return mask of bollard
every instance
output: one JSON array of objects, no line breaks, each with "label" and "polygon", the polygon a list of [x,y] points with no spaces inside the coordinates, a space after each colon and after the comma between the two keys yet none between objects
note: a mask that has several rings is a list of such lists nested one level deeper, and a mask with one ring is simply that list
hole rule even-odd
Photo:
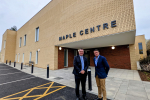
[{"label": "bollard", "polygon": [[23,67],[23,63],[21,63],[21,71]]},{"label": "bollard", "polygon": [[15,61],[14,64],[14,68],[16,64],[16,63]]},{"label": "bollard", "polygon": [[88,88],[90,89],[87,89],[91,91],[92,89],[92,85],[91,74],[91,69],[89,67],[88,72]]},{"label": "bollard", "polygon": [[49,65],[47,65],[47,78],[49,78]]},{"label": "bollard", "polygon": [[7,61],[6,59],[6,63],[7,65]]},{"label": "bollard", "polygon": [[10,59],[9,65],[11,65],[11,61]]},{"label": "bollard", "polygon": [[32,63],[31,72],[32,73],[33,73],[33,69],[34,65]]}]

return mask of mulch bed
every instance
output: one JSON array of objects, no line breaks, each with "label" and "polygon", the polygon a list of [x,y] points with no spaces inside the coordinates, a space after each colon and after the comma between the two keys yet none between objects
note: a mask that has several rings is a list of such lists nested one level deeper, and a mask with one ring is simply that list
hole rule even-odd
[{"label": "mulch bed", "polygon": [[146,81],[150,82],[150,72],[142,71],[138,71],[142,81]]}]

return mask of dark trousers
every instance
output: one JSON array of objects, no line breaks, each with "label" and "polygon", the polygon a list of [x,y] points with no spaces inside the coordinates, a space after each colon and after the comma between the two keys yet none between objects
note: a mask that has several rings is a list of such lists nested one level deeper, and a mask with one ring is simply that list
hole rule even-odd
[{"label": "dark trousers", "polygon": [[81,75],[75,75],[75,81],[76,87],[75,88],[76,96],[79,97],[80,96],[79,91],[80,82],[81,82],[82,88],[82,96],[85,97],[86,95],[86,76],[88,75],[83,75],[79,74]]}]

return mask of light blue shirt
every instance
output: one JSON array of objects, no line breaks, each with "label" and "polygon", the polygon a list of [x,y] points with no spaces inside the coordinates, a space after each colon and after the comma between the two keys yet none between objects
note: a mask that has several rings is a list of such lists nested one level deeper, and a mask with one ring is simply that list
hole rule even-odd
[{"label": "light blue shirt", "polygon": [[95,64],[97,67],[97,64],[100,54],[97,58],[97,60],[95,56]]},{"label": "light blue shirt", "polygon": [[84,61],[83,56],[80,56],[81,63],[82,67],[81,70],[84,70]]}]

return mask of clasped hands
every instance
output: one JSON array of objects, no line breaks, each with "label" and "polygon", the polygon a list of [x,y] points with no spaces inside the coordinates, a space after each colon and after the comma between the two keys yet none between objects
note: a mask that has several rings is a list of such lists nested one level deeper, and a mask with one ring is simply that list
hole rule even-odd
[{"label": "clasped hands", "polygon": [[79,73],[84,74],[86,72],[83,70]]}]

